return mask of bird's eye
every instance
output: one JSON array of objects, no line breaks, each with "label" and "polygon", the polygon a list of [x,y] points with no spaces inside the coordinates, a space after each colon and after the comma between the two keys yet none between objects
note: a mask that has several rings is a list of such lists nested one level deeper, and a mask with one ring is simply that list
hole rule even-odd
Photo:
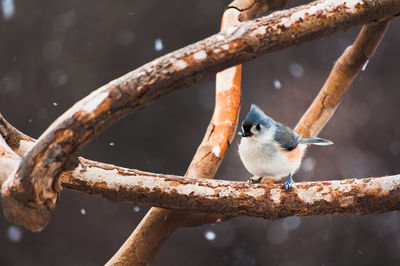
[{"label": "bird's eye", "polygon": [[256,124],[255,128],[258,132],[261,128],[261,125],[260,124]]}]

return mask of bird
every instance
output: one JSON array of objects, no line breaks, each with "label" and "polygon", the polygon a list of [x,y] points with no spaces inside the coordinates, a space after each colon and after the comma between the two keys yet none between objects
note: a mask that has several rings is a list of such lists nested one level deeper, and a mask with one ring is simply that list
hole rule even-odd
[{"label": "bird", "polygon": [[256,177],[252,177],[248,180],[253,183],[260,183],[263,177],[268,177],[278,181],[287,176],[287,181],[283,184],[286,190],[291,187],[293,180],[292,176],[297,171],[301,164],[302,158],[309,144],[324,146],[333,144],[331,140],[315,137],[302,137],[296,132],[285,125],[277,122],[268,116],[256,105],[252,104],[249,112],[242,123],[242,132],[239,132],[241,139],[239,146],[239,155],[242,162],[246,169]]}]

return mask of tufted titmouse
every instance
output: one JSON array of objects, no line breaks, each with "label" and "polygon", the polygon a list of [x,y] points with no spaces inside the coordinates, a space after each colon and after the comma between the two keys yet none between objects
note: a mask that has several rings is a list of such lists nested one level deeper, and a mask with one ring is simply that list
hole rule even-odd
[{"label": "tufted titmouse", "polygon": [[278,180],[284,177],[289,176],[284,185],[286,189],[290,188],[292,181],[292,176],[300,166],[302,158],[308,144],[321,145],[330,145],[334,143],[325,139],[315,137],[303,138],[297,133],[285,125],[275,121],[266,115],[263,111],[253,104],[242,124],[242,132],[238,134],[242,136],[239,148],[239,154],[242,161],[247,170],[252,174],[258,177],[258,179],[250,178],[251,182],[256,183],[260,182],[263,177],[267,177]]}]

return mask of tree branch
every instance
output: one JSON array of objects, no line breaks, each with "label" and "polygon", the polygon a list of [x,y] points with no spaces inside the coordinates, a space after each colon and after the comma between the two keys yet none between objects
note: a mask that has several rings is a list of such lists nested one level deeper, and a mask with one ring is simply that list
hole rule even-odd
[{"label": "tree branch", "polygon": [[362,30],[353,44],[347,48],[337,61],[334,66],[324,85],[315,99],[298,123],[295,129],[302,137],[316,136],[330,119],[334,113],[344,94],[362,68],[372,56],[383,37],[389,24],[389,21],[384,21],[363,26]]},{"label": "tree branch", "polygon": [[65,187],[106,198],[114,202],[124,202],[161,207],[176,210],[212,213],[230,216],[251,216],[275,219],[290,216],[337,215],[380,213],[400,209],[400,175],[368,178],[318,182],[305,182],[295,183],[292,190],[285,190],[281,184],[251,184],[243,182],[194,178],[187,178],[178,176],[154,174],[115,167],[111,169],[102,169],[102,165],[86,163],[86,169],[79,168],[63,176],[62,181]]},{"label": "tree branch", "polygon": [[[281,184],[250,184],[246,182],[192,178],[170,175],[155,174],[91,161],[80,158],[81,163],[79,167],[72,171],[62,173],[61,181],[65,187],[108,199],[113,202],[128,202],[136,204],[155,206],[176,210],[222,214],[229,216],[251,216],[272,219],[283,218],[289,216],[342,215],[380,213],[400,209],[400,175],[367,178],[317,182],[302,182],[293,184],[293,189],[285,190]],[[14,171],[13,167],[8,167],[4,170],[4,166],[16,166],[17,155],[10,149],[0,136],[0,163],[3,173]],[[174,217],[166,216],[167,220]]]}]

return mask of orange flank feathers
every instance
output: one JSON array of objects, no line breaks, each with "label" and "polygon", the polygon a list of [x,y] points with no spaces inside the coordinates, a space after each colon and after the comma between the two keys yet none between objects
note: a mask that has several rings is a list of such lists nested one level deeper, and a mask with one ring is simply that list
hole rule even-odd
[{"label": "orange flank feathers", "polygon": [[287,159],[292,161],[297,160],[299,160],[301,158],[302,154],[302,152],[300,148],[300,146],[299,144],[296,148],[291,151],[286,152],[286,157]]}]

